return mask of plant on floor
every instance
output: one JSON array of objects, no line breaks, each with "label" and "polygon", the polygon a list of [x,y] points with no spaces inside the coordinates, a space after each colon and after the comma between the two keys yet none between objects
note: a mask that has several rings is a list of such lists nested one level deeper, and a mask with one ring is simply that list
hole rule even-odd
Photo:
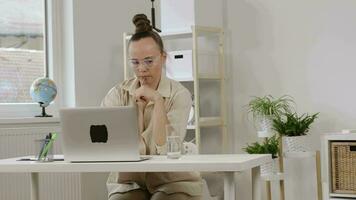
[{"label": "plant on floor", "polygon": [[250,154],[271,154],[273,159],[279,157],[277,156],[279,151],[279,139],[277,135],[274,135],[273,137],[267,138],[261,143],[255,142],[250,145],[249,143],[247,146],[248,147],[243,148],[244,151]]},{"label": "plant on floor", "polygon": [[297,115],[297,113],[286,113],[284,117],[281,116],[277,118],[273,119],[273,129],[277,132],[282,136],[301,136],[306,135],[309,130],[310,126],[314,121],[317,117],[319,113],[314,114],[312,115],[304,114],[300,116]]}]

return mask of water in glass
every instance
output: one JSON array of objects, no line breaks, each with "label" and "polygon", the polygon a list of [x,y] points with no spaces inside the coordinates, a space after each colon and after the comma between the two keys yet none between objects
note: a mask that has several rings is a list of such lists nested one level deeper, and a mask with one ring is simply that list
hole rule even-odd
[{"label": "water in glass", "polygon": [[181,146],[180,137],[178,136],[172,135],[174,136],[167,136],[167,157],[170,158],[175,159],[180,157],[181,155]]}]

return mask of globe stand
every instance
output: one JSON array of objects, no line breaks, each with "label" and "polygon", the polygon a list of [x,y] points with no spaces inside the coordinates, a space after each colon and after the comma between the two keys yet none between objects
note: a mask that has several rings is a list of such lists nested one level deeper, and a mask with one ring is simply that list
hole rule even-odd
[{"label": "globe stand", "polygon": [[34,116],[37,117],[54,117],[52,115],[48,115],[45,110],[45,107],[41,105],[43,105],[43,103],[41,102],[39,102],[40,106],[42,109],[42,114],[40,115]]}]

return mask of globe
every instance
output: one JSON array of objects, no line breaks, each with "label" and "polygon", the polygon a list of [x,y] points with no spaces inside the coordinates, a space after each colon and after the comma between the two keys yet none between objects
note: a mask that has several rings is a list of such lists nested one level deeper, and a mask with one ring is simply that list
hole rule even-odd
[{"label": "globe", "polygon": [[36,116],[37,117],[51,117],[51,115],[47,115],[45,111],[45,107],[47,107],[55,98],[57,94],[57,88],[53,80],[50,79],[46,77],[42,77],[37,79],[32,83],[30,90],[30,94],[33,101],[39,103],[39,104],[42,108],[42,115]]}]

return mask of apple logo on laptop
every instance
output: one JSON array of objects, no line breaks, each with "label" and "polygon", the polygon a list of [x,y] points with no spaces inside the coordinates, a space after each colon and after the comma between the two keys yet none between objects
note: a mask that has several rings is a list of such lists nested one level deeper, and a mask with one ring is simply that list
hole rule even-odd
[{"label": "apple logo on laptop", "polygon": [[90,128],[90,135],[92,143],[107,143],[108,137],[107,127],[104,125],[91,125]]}]

